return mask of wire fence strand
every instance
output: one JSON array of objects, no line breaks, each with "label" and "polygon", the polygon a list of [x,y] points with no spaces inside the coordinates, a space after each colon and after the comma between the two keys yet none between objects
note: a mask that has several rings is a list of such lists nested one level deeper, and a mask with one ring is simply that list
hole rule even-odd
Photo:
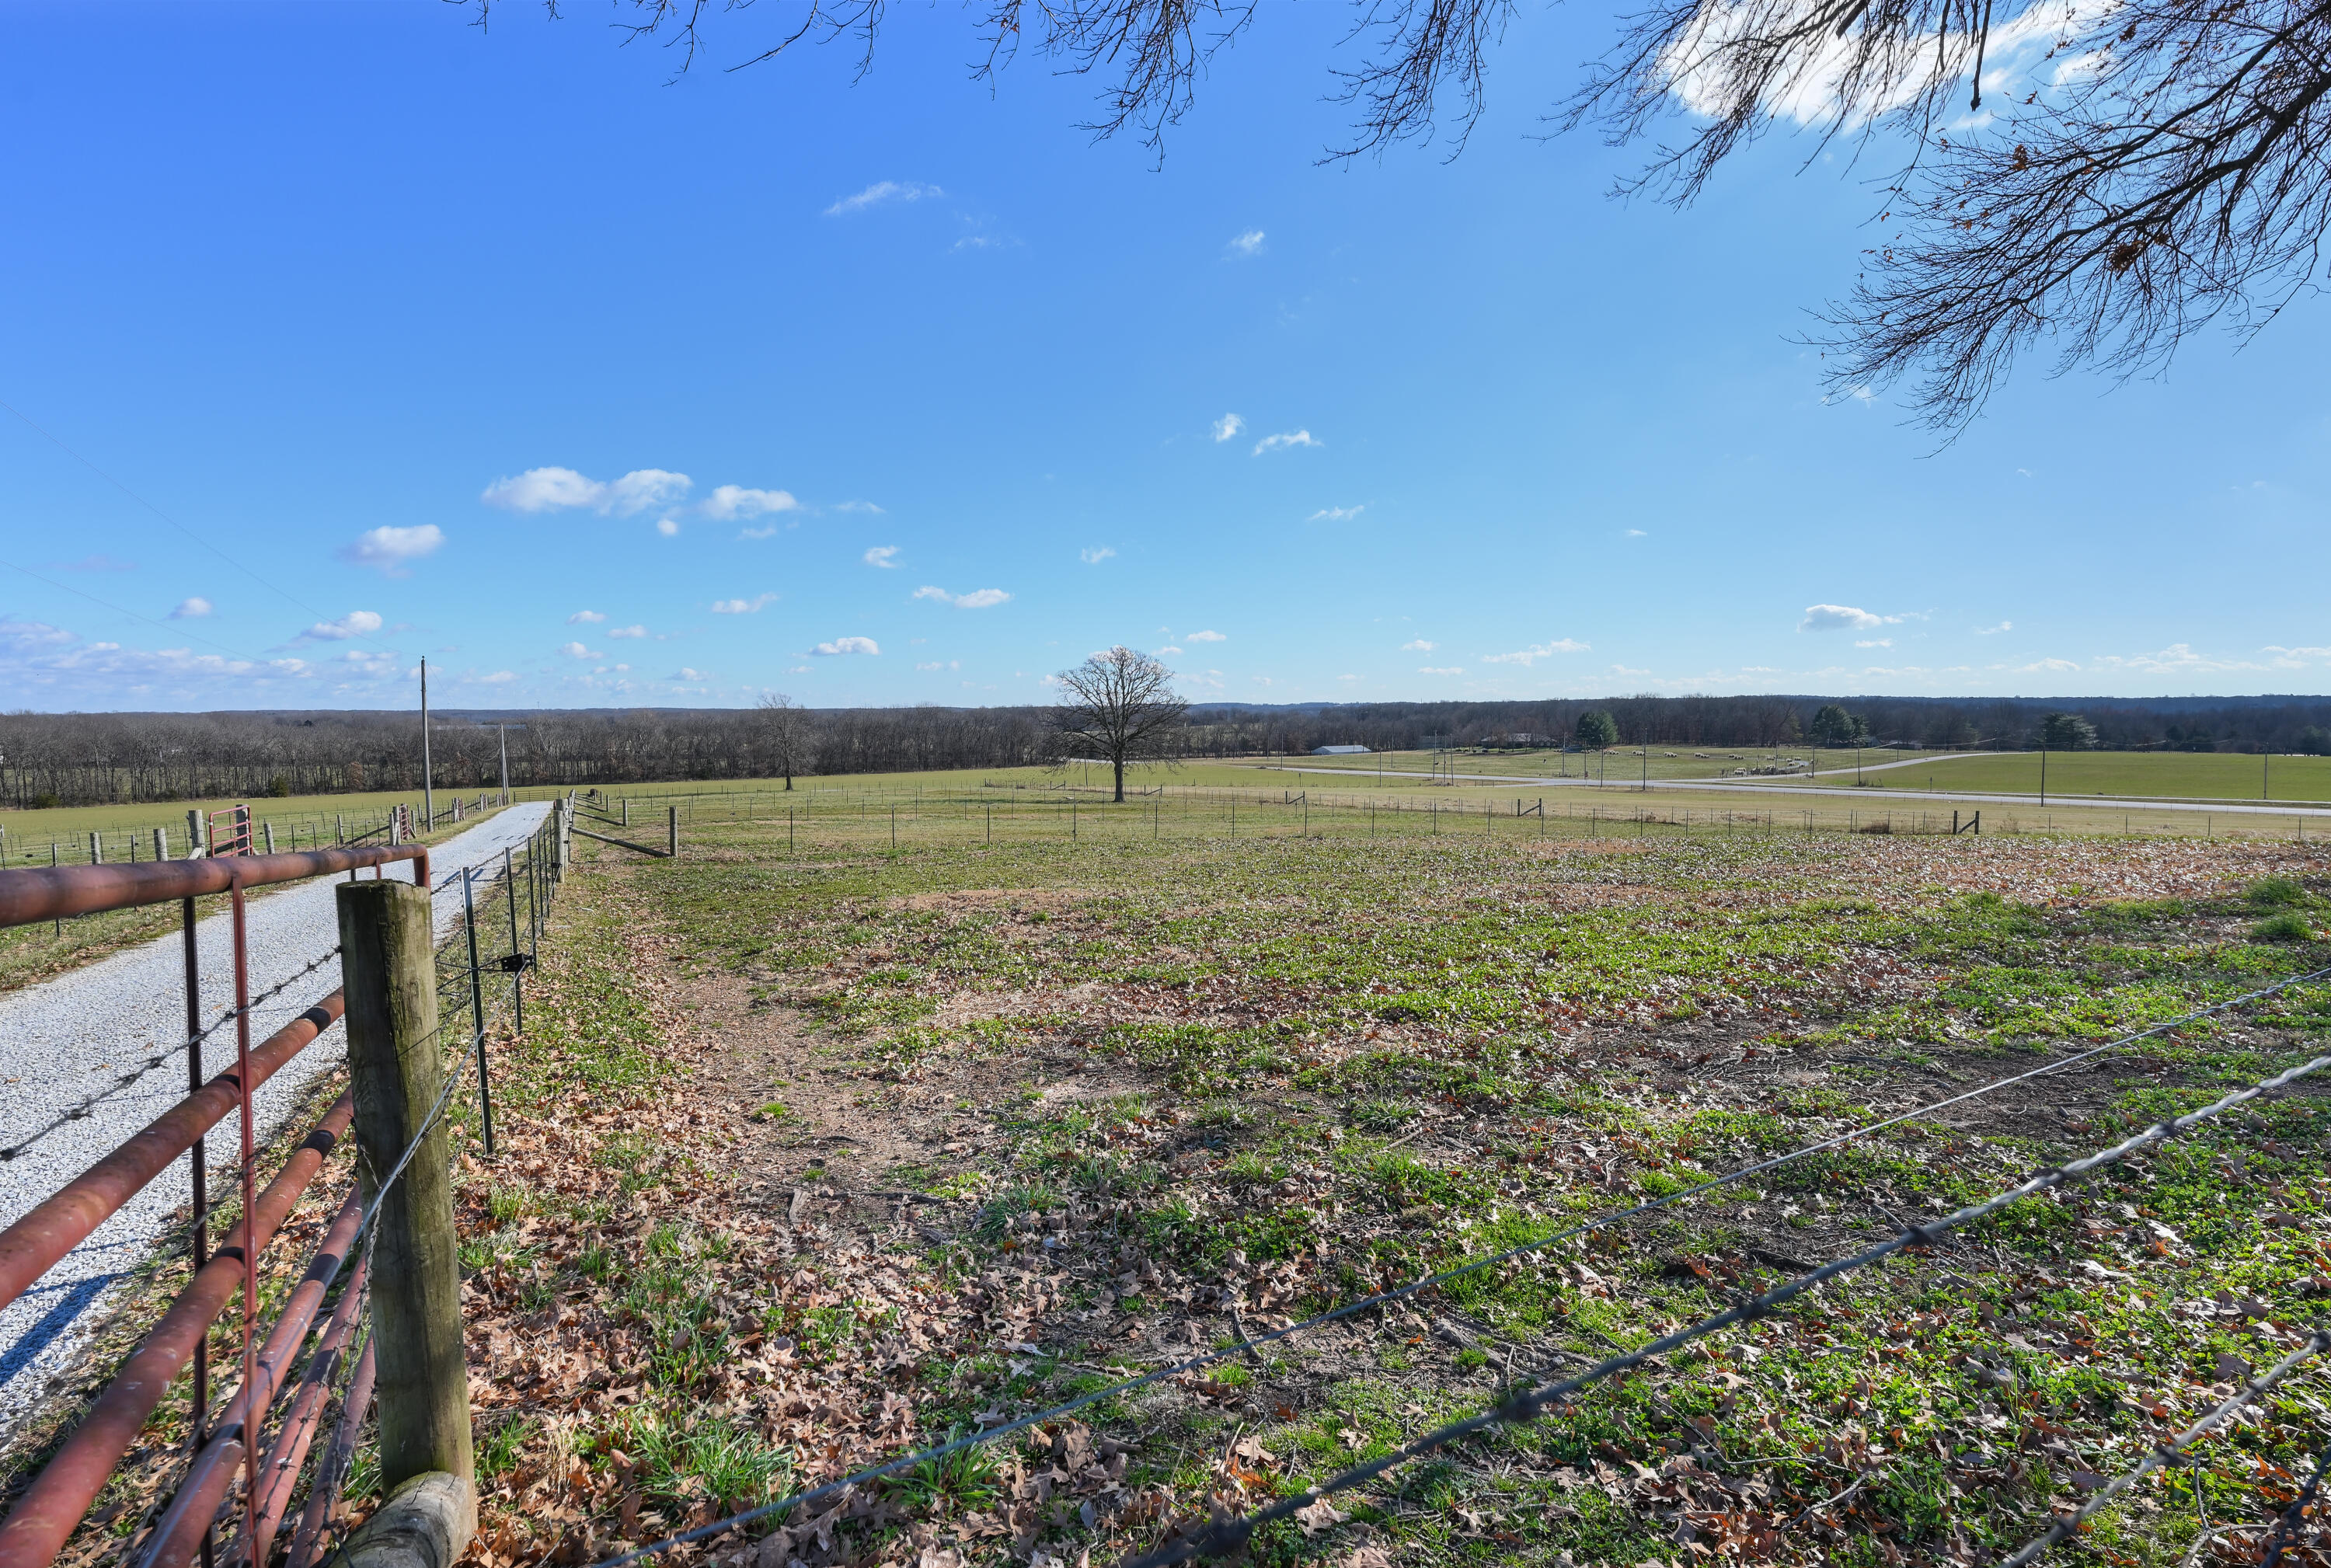
[{"label": "wire fence strand", "polygon": [[1942,1235],[2183,1135],[2211,1119],[2331,1066],[2331,1056],[2318,1056],[2251,1087],[2230,1092],[2207,1106],[2156,1125],[2080,1160],[2044,1170],[2012,1187],[1926,1224],[1910,1226],[1881,1243],[1795,1277],[1763,1294],[1546,1387],[1517,1392],[1489,1410],[1425,1434],[1377,1459],[1345,1470],[1302,1493],[1134,1559],[1126,1568],[1166,1568],[1197,1556],[1217,1556],[1242,1546],[1258,1527],[1384,1473],[1394,1467],[1493,1427],[1532,1421],[1550,1406],[1612,1377],[1727,1327],[1760,1319],[1828,1280],[1858,1270],[1911,1246],[1929,1244]]},{"label": "wire fence strand", "polygon": [[[1676,1204],[1688,1199],[2007,1087],[2065,1069],[2080,1062],[2308,982],[2331,977],[2331,966],[2287,978],[2047,1064],[1726,1174],[1696,1185],[1426,1276],[1400,1287],[1348,1302],[1296,1323],[1260,1334],[1239,1333],[1233,1344],[1207,1351],[1086,1393],[1041,1411],[871,1468],[814,1489],[767,1504],[598,1562],[592,1568],[618,1568],[807,1504],[817,1502],[914,1466],[940,1459],[1114,1398],[1244,1354],[1255,1347],[1307,1332],[1356,1314],[1395,1302],[1494,1266]],[[1812,1284],[1915,1242],[1917,1236],[1906,1231],[1908,1240],[1898,1239],[1881,1250],[1820,1270],[1788,1293],[1793,1296]],[[2264,1086],[2240,1093],[2249,1098],[2331,1063],[2331,1057],[2320,1058]],[[1673,1347],[1663,1342],[1624,1360],[1630,1364]],[[1946,1230],[1968,1219],[1952,1216],[1913,1231]],[[1739,1320],[1729,1315],[1719,1315],[1701,1334]],[[2229,1099],[2205,1111],[2212,1116],[2241,1099]],[[2019,1189],[2014,1196],[1997,1201],[2000,1204],[2027,1194]],[[2066,1179],[2067,1166],[2053,1173],[2058,1180]],[[2113,1158],[2124,1157],[2130,1146],[2122,1145]],[[1597,1373],[1580,1374],[1590,1382]]]},{"label": "wire fence strand", "polygon": [[2096,1490],[2077,1510],[2058,1519],[2048,1530],[2028,1543],[2001,1564],[2001,1568],[2024,1568],[2043,1553],[2072,1536],[2096,1515],[2158,1468],[2179,1462],[2184,1450],[2289,1376],[2299,1365],[2331,1345],[2331,1332],[2318,1327],[2310,1334],[2306,1343],[2184,1430],[2157,1448],[2132,1468]]}]

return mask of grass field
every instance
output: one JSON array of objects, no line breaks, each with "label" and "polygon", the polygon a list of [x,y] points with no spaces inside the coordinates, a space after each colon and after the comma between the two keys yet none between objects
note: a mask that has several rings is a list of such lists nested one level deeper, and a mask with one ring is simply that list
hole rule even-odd
[{"label": "grass field", "polygon": [[[1551,1231],[2324,964],[2331,853],[2314,845],[1755,833],[1304,833],[1141,835],[1139,810],[1013,814],[1014,832],[889,835],[871,801],[834,798],[808,843],[798,822],[699,815],[676,863],[592,847],[564,894],[527,1039],[497,1056],[504,1160],[461,1162],[471,1364],[480,1394],[481,1563],[585,1560],[1345,1300]],[[2033,1201],[1582,1397],[1561,1413],[1404,1467],[1254,1544],[1267,1565],[1993,1562],[2297,1341],[2331,1281],[2331,1131],[2320,1091],[2300,1090],[2057,1198]],[[764,1561],[1103,1563],[1217,1508],[1241,1512],[1496,1399],[1719,1308],[1727,1300],[2308,1055],[2331,1029],[2331,987],[2311,984],[2068,1071],[1521,1260],[880,1485],[834,1514],[793,1521]],[[2099,1521],[2061,1560],[2174,1568],[2208,1520],[2232,1551],[2251,1550],[2327,1437],[2325,1376],[2310,1371]],[[680,1555],[729,1563],[747,1539]]]},{"label": "grass field", "polygon": [[[0,868],[39,867],[52,863],[87,863],[90,857],[90,834],[100,834],[101,854],[109,861],[153,859],[153,830],[164,830],[170,858],[183,858],[187,851],[187,812],[209,813],[241,803],[252,807],[254,837],[271,824],[279,850],[333,845],[341,832],[353,836],[381,825],[393,804],[410,804],[418,822],[421,798],[418,791],[312,795],[235,801],[228,799],[0,811]],[[440,790],[436,798],[440,813],[449,813],[455,793]],[[520,798],[547,798],[553,791],[537,790]],[[480,792],[461,792],[465,803],[473,804]]]},{"label": "grass field", "polygon": [[[2104,751],[2049,753],[2046,761],[2049,797],[2088,794],[2237,801],[2331,802],[2331,758],[2317,756]],[[2036,753],[1927,759],[1925,765],[1865,774],[1871,785],[1988,793],[2037,793],[2041,784],[2041,756]],[[1851,788],[1851,779],[1822,778],[1822,784]]]}]

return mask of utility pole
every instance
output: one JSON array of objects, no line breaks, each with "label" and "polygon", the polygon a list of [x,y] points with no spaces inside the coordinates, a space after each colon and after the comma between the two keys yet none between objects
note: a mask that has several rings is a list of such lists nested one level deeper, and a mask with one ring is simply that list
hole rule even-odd
[{"label": "utility pole", "polygon": [[424,833],[433,829],[434,820],[432,779],[430,727],[427,692],[426,659],[423,655],[420,660],[420,698],[423,750]]},{"label": "utility pole", "polygon": [[2041,751],[2041,765],[2040,803],[2044,806],[2047,801],[2047,750],[2043,736]]}]

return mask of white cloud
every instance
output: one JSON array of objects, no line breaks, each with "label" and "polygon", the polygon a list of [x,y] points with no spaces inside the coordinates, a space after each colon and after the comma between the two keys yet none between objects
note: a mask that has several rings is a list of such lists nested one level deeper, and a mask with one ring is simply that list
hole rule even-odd
[{"label": "white cloud", "polygon": [[945,195],[942,188],[933,185],[884,180],[870,185],[854,195],[837,199],[823,213],[829,216],[847,215],[895,201],[909,203]]},{"label": "white cloud", "polygon": [[703,514],[723,520],[763,516],[797,510],[801,505],[791,493],[782,489],[752,489],[732,485],[720,485],[699,506]]},{"label": "white cloud", "polygon": [[1860,649],[1881,648],[1892,648],[1893,642],[1889,637],[1885,639],[1858,640],[1854,642],[1854,646]]},{"label": "white cloud", "polygon": [[817,656],[834,656],[857,654],[878,655],[880,650],[872,639],[861,636],[848,636],[816,644],[809,652]]},{"label": "white cloud", "polygon": [[1080,558],[1085,565],[1097,565],[1105,560],[1116,556],[1117,553],[1112,546],[1089,546],[1080,551]]},{"label": "white cloud", "polygon": [[1800,632],[1853,631],[1873,630],[1901,618],[1879,616],[1859,608],[1835,604],[1821,603],[1806,606],[1799,628]]},{"label": "white cloud", "polygon": [[1640,538],[1649,537],[1647,531],[1640,528],[1628,528],[1623,531],[1622,537],[1632,538]]},{"label": "white cloud", "polygon": [[514,681],[516,677],[513,671],[503,670],[481,675],[467,678],[477,683],[485,684],[501,684]]},{"label": "white cloud", "polygon": [[1251,455],[1259,456],[1268,451],[1290,449],[1298,447],[1314,447],[1325,444],[1316,440],[1307,429],[1288,432],[1275,433],[1266,437],[1255,445]]},{"label": "white cloud", "polygon": [[631,471],[608,483],[600,509],[626,516],[675,503],[684,497],[693,481],[686,475],[667,470],[647,469]]},{"label": "white cloud", "polygon": [[200,596],[189,596],[182,600],[169,613],[167,619],[177,620],[205,618],[214,613],[214,606],[211,601]]},{"label": "white cloud", "polygon": [[557,651],[567,657],[579,660],[595,658],[598,655],[581,641],[570,641],[560,646]]},{"label": "white cloud", "polygon": [[1437,650],[1438,644],[1432,641],[1420,638],[1401,645],[1401,651],[1423,651],[1428,652]]},{"label": "white cloud", "polygon": [[1260,253],[1265,243],[1265,233],[1261,228],[1245,232],[1232,238],[1226,245],[1226,252],[1240,257],[1251,257]]},{"label": "white cloud", "polygon": [[2056,658],[2050,658],[2016,667],[2016,671],[2020,673],[2056,673],[2076,671],[2082,668],[2075,661]]},{"label": "white cloud", "polygon": [[887,569],[895,569],[898,564],[892,557],[899,554],[899,547],[893,546],[881,546],[869,548],[863,555],[862,561],[870,566]]},{"label": "white cloud", "polygon": [[607,618],[604,613],[589,610],[583,610],[571,614],[567,619],[567,624],[596,624],[604,622]]},{"label": "white cloud", "polygon": [[300,634],[302,639],[319,641],[343,641],[368,635],[380,630],[384,622],[379,613],[357,609],[333,622],[316,623]]},{"label": "white cloud", "polygon": [[1161,655],[1177,656],[1183,653],[1184,650],[1177,646],[1169,645],[1157,648],[1156,652]]},{"label": "white cloud", "polygon": [[699,681],[706,678],[704,673],[690,667],[683,667],[666,678],[672,680]]},{"label": "white cloud", "polygon": [[342,559],[379,570],[390,576],[405,576],[409,564],[433,553],[444,543],[444,533],[434,524],[425,524],[406,527],[383,526],[367,531],[340,551]]},{"label": "white cloud", "polygon": [[398,674],[402,660],[395,652],[385,651],[350,649],[345,651],[338,657],[344,672],[368,678],[383,678]]},{"label": "white cloud", "polygon": [[754,613],[779,598],[779,594],[765,592],[749,600],[741,597],[715,601],[710,607],[713,613],[719,614],[740,614]]},{"label": "white cloud", "polygon": [[1213,423],[1211,431],[1213,440],[1217,443],[1228,442],[1237,436],[1246,426],[1242,417],[1234,413],[1226,413],[1222,418]]},{"label": "white cloud", "polygon": [[656,527],[659,534],[667,537],[676,537],[680,530],[680,527],[676,518],[668,516],[658,520]]},{"label": "white cloud", "polygon": [[612,639],[644,639],[648,634],[646,628],[641,624],[635,624],[624,627],[612,629],[604,634]]},{"label": "white cloud", "polygon": [[1192,642],[1217,642],[1228,641],[1226,635],[1212,630],[1204,630],[1187,634],[1185,641]]},{"label": "white cloud", "polygon": [[1592,649],[1589,643],[1564,638],[1509,652],[1482,656],[1482,661],[1491,663],[1518,663],[1527,668],[1532,666],[1537,660],[1561,654],[1588,651]]},{"label": "white cloud", "polygon": [[924,585],[914,592],[911,597],[918,600],[933,600],[965,609],[983,609],[1007,602],[1013,596],[1008,592],[995,588],[981,589],[957,595],[935,585]]},{"label": "white cloud", "polygon": [[1447,676],[1460,675],[1464,672],[1462,667],[1420,667],[1418,672],[1423,674],[1436,676]]},{"label": "white cloud", "polygon": [[845,513],[858,513],[872,515],[884,515],[886,509],[876,504],[860,499],[851,499],[838,504],[833,509]]},{"label": "white cloud", "polygon": [[1974,628],[1974,634],[1981,636],[1994,635],[2012,631],[2012,621],[2003,620],[1995,626]]},{"label": "white cloud", "polygon": [[595,481],[574,470],[561,467],[545,467],[527,470],[519,476],[497,480],[486,487],[480,499],[486,504],[527,514],[585,508],[628,516],[680,501],[694,482],[685,474],[657,469],[634,470],[612,481]]},{"label": "white cloud", "polygon": [[1365,509],[1365,503],[1349,507],[1331,507],[1320,509],[1310,515],[1307,521],[1328,520],[1333,521],[1347,520],[1357,517]]},{"label": "white cloud", "polygon": [[918,662],[914,668],[919,671],[934,671],[942,670],[959,670],[961,667],[959,660]]}]

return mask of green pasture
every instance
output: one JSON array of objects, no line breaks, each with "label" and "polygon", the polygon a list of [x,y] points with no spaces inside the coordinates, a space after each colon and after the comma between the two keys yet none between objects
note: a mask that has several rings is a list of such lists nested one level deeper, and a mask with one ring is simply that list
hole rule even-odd
[{"label": "green pasture", "polygon": [[[0,869],[50,865],[53,844],[58,863],[84,864],[90,859],[90,834],[99,833],[103,860],[112,862],[135,859],[153,859],[153,829],[166,829],[169,858],[186,854],[187,812],[195,809],[206,814],[239,803],[252,805],[255,836],[272,824],[279,851],[333,845],[342,832],[352,837],[381,825],[393,803],[410,803],[418,817],[421,796],[416,791],[250,798],[245,803],[231,799],[147,803],[23,810],[0,810]],[[439,812],[447,812],[456,792],[437,792]],[[440,822],[438,838],[456,829],[451,820]],[[480,792],[461,792],[466,806]],[[553,791],[538,790],[530,798],[547,798]]]},{"label": "green pasture", "polygon": [[[2240,801],[2331,802],[2331,757],[2249,754],[2087,751],[2046,754],[2046,787],[2050,799],[2090,795]],[[2039,794],[2041,784],[2041,755],[2034,753],[1938,755],[1911,766],[1864,772],[1865,788],[1928,788],[1972,793]],[[1825,753],[1822,786],[1852,788],[1855,783],[1850,771],[1841,775]]]}]

